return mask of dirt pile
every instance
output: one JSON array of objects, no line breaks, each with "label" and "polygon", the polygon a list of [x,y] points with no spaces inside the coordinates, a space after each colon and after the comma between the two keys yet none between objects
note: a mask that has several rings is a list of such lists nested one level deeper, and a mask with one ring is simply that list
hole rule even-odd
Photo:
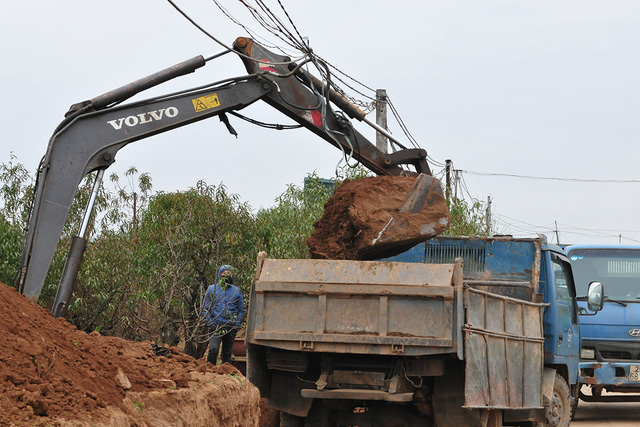
[{"label": "dirt pile", "polygon": [[176,348],[168,348],[166,355],[160,356],[153,353],[151,342],[133,342],[113,337],[105,337],[95,332],[88,334],[78,330],[63,319],[54,319],[50,313],[35,305],[13,289],[0,283],[0,425],[31,426],[87,425],[144,426],[166,425],[179,426],[257,426],[260,412],[258,390],[235,368],[227,364],[217,367],[187,356]]},{"label": "dirt pile", "polygon": [[312,258],[327,259],[365,260],[384,258],[398,254],[423,241],[442,233],[448,226],[450,218],[440,182],[430,177],[423,177],[421,190],[412,193],[423,197],[412,204],[406,199],[416,183],[416,177],[381,176],[363,178],[351,181],[347,180],[338,188],[326,204],[324,214],[314,225],[314,230],[307,241]]}]

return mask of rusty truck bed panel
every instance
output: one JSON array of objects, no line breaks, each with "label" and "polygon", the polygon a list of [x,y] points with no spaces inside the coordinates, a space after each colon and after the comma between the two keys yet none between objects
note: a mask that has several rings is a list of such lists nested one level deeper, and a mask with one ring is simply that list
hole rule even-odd
[{"label": "rusty truck bed panel", "polygon": [[436,265],[432,264],[396,262],[299,259],[265,259],[260,272],[259,281],[264,282],[285,282],[318,284],[331,283],[352,285],[356,284],[403,285],[437,285],[450,286],[453,272],[453,263]]},{"label": "rusty truck bed panel", "polygon": [[455,321],[455,290],[453,284],[454,264],[435,265],[371,261],[281,260],[265,259],[252,291],[252,319],[247,338],[249,342],[283,349],[322,352],[413,355],[456,352]]},{"label": "rusty truck bed panel", "polygon": [[464,328],[465,334],[465,359],[466,367],[465,396],[465,406],[473,408],[514,408],[529,409],[542,407],[543,351],[544,340],[542,326],[544,304],[537,304],[468,288],[465,292],[466,315]]}]

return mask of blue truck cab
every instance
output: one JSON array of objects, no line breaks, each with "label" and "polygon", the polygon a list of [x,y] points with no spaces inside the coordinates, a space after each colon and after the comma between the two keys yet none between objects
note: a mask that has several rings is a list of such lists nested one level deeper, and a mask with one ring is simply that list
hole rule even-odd
[{"label": "blue truck cab", "polygon": [[609,401],[638,400],[638,396],[602,395],[602,391],[630,393],[640,393],[640,246],[604,245],[573,245],[566,248],[576,280],[577,299],[581,310],[585,310],[587,286],[590,281],[600,281],[606,289],[603,309],[594,316],[581,316],[581,327],[582,343],[580,359],[580,382],[591,389],[591,394],[580,394],[581,399],[587,401]]},{"label": "blue truck cab", "polygon": [[[546,303],[543,318],[544,344],[544,365],[547,370],[555,370],[569,388],[573,416],[578,401],[580,386],[579,370],[580,366],[579,358],[581,349],[581,331],[580,322],[594,317],[580,316],[581,312],[594,314],[586,309],[586,301],[590,282],[598,279],[586,281],[580,289],[584,299],[578,306],[573,270],[569,259],[562,248],[548,242],[545,236],[540,236],[540,240],[513,239],[506,235],[506,238],[450,238],[442,237],[428,241],[391,259],[395,261],[437,263],[450,261],[455,257],[463,257],[465,261],[465,281],[480,285],[483,280],[477,280],[479,271],[487,283],[492,283],[490,291],[495,291],[496,285],[509,287],[508,295],[520,299]],[[555,388],[552,401],[547,410],[547,423],[551,425],[563,425],[562,402]],[[519,288],[513,278],[527,271],[527,264],[533,269],[539,269],[539,280],[537,288],[533,292],[523,283]],[[529,246],[540,242],[540,252],[532,251]],[[443,253],[448,254],[442,259],[437,259]],[[502,283],[501,278],[510,278]],[[636,308],[640,310],[640,304],[636,304]],[[506,287],[499,292],[504,294]],[[482,254],[482,258],[478,258],[477,254]],[[636,310],[636,316],[640,313]]]}]

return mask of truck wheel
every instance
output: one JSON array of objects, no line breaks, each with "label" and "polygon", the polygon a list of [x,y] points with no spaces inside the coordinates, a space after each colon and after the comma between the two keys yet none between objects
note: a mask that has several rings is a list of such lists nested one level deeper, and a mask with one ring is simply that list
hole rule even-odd
[{"label": "truck wheel", "polygon": [[572,398],[571,413],[571,420],[573,420],[575,416],[577,411],[578,405],[580,399],[576,396],[577,397]]},{"label": "truck wheel", "polygon": [[303,419],[294,415],[281,411],[280,414],[280,427],[302,427],[303,423]]},{"label": "truck wheel", "polygon": [[576,414],[577,410],[578,404],[580,400],[579,396],[580,394],[581,385],[577,384],[579,385],[575,385],[572,389],[571,406],[571,420],[573,420]]},{"label": "truck wheel", "polygon": [[546,410],[545,414],[546,420],[545,427],[565,427],[569,426],[571,415],[571,397],[569,387],[563,377],[556,373],[554,384],[553,394],[550,406]]}]

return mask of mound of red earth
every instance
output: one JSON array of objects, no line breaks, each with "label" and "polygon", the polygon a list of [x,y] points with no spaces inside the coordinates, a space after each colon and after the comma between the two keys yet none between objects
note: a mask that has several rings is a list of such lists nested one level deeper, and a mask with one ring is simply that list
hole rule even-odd
[{"label": "mound of red earth", "polygon": [[84,425],[135,426],[258,426],[260,414],[258,390],[235,368],[227,364],[216,366],[192,358],[173,347],[167,347],[166,355],[158,355],[153,351],[151,342],[134,342],[112,337],[105,337],[96,332],[88,334],[78,330],[63,319],[54,319],[50,313],[31,302],[13,289],[0,283],[0,425],[27,426],[80,426]]},{"label": "mound of red earth", "polygon": [[326,204],[324,214],[314,225],[314,229],[307,242],[312,258],[327,259],[362,260],[380,259],[398,254],[445,231],[449,224],[450,217],[440,182],[432,177],[423,177],[422,186],[413,192],[416,177],[383,176],[363,178],[351,181],[347,180],[337,188],[334,194]]}]

